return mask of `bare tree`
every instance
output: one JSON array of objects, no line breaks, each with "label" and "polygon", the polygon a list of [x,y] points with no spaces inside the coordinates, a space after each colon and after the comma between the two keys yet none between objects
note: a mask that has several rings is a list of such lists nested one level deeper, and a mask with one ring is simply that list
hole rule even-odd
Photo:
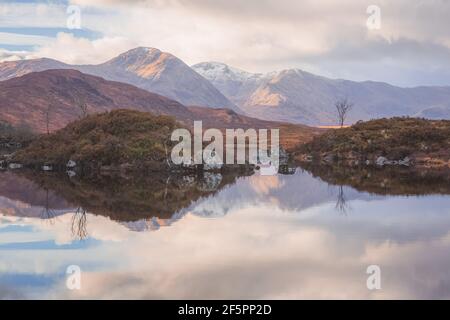
[{"label": "bare tree", "polygon": [[335,103],[336,110],[337,108],[338,120],[341,128],[342,128],[349,112],[352,108],[353,107],[353,103],[349,102],[350,101],[346,98],[336,101],[338,102]]},{"label": "bare tree", "polygon": [[81,113],[81,118],[85,118],[88,114],[88,107],[84,100],[80,97],[77,95],[76,94],[74,98],[76,106],[80,109]]}]

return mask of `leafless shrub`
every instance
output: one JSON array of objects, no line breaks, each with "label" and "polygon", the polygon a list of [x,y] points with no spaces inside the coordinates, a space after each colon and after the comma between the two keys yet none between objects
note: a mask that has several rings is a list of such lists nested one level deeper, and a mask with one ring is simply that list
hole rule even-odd
[{"label": "leafless shrub", "polygon": [[350,101],[346,98],[345,98],[338,100],[335,104],[335,106],[337,110],[338,120],[341,128],[343,127],[346,119],[349,113],[353,106],[353,103],[349,102]]}]

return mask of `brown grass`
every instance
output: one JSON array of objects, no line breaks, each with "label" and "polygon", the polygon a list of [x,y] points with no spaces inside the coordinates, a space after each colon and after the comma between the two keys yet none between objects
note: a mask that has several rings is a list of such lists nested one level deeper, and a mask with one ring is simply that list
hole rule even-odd
[{"label": "brown grass", "polygon": [[347,160],[356,159],[363,160],[367,159],[372,160],[381,155],[392,160],[402,159],[407,156],[418,160],[427,158],[437,160],[442,163],[447,163],[450,159],[450,121],[443,120],[437,121],[413,118],[398,118],[380,119],[359,123],[347,128],[329,130],[324,134],[315,138],[310,142],[296,149],[296,155],[309,155],[319,159],[330,155],[339,160]]}]

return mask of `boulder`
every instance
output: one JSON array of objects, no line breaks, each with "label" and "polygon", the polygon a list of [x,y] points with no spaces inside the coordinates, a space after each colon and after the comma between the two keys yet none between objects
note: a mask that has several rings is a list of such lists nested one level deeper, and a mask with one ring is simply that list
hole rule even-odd
[{"label": "boulder", "polygon": [[19,169],[23,167],[22,164],[14,163],[10,163],[9,166],[9,168],[14,170],[15,169]]},{"label": "boulder", "polygon": [[76,166],[76,162],[72,160],[69,160],[66,165],[66,167],[71,168],[77,167]]},{"label": "boulder", "polygon": [[261,176],[270,176],[277,175],[278,173],[278,167],[270,164],[266,165],[262,165],[260,166],[260,170],[259,172]]},{"label": "boulder", "polygon": [[69,178],[71,178],[75,176],[76,176],[76,172],[71,170],[67,170],[67,172],[66,172]]},{"label": "boulder", "polygon": [[398,164],[401,165],[406,166],[410,166],[411,162],[411,159],[409,157],[405,157],[404,159],[399,161]]},{"label": "boulder", "polygon": [[382,156],[379,156],[376,160],[375,162],[377,166],[382,166],[386,165],[390,163],[388,159]]}]

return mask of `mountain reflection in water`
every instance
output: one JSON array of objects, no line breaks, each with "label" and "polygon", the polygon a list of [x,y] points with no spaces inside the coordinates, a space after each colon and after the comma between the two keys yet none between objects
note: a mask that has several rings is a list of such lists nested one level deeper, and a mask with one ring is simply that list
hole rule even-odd
[{"label": "mountain reflection in water", "polygon": [[[0,172],[0,298],[298,298],[450,298],[450,236],[450,181],[448,172],[405,169],[352,169],[311,166],[284,171],[292,174],[272,176],[204,173],[200,175],[159,175],[135,177],[69,177],[52,173],[35,173],[26,171]],[[80,291],[68,291],[65,286],[65,270],[71,264],[80,265],[83,271],[83,285]],[[366,286],[366,267],[373,263],[382,268],[382,290],[369,291]]]}]

